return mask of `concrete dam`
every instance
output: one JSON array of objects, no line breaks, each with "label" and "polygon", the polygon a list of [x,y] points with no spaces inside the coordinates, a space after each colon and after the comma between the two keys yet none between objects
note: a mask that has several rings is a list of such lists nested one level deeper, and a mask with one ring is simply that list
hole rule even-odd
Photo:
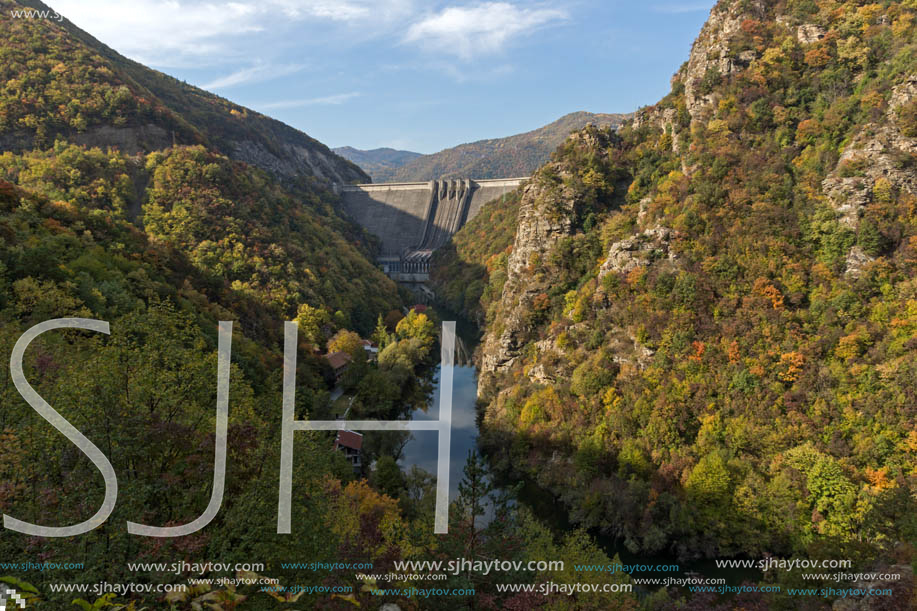
[{"label": "concrete dam", "polygon": [[458,179],[411,183],[393,183],[340,185],[336,188],[342,197],[344,211],[359,224],[381,240],[381,253],[378,260],[387,274],[397,281],[421,283],[427,281],[432,252],[440,247],[468,221],[476,215],[485,203],[503,197],[528,178],[507,178],[482,180]]}]

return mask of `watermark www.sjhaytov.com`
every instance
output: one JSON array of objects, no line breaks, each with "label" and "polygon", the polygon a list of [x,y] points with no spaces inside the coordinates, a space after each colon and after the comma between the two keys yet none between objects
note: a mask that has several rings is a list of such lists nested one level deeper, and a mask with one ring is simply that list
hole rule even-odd
[{"label": "watermark www.sjhaytov.com", "polygon": [[36,10],[21,9],[17,10],[9,10],[10,16],[14,19],[41,19],[54,20],[60,22],[63,20],[63,15],[53,10]]}]

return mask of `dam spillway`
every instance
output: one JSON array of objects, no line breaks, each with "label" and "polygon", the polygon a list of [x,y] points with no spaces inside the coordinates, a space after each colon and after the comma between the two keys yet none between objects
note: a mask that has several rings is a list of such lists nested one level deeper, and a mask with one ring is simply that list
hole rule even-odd
[{"label": "dam spillway", "polygon": [[378,260],[385,272],[397,280],[409,282],[424,282],[428,278],[429,262],[433,251],[440,247],[466,223],[477,214],[485,203],[504,196],[521,184],[526,178],[476,180],[466,179],[435,180],[426,182],[346,185],[338,186],[344,212],[370,233],[378,237],[381,243],[381,252]]}]

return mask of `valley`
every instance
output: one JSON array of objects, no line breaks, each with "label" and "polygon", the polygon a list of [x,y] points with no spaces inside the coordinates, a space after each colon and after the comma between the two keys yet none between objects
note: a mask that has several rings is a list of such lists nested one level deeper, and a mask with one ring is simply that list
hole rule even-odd
[{"label": "valley", "polygon": [[[65,19],[13,17],[13,10],[51,10],[36,0],[0,0],[0,361],[22,364],[0,383],[0,512],[21,522],[56,527],[85,523],[110,497],[97,463],[38,414],[22,392],[22,379],[102,452],[118,476],[118,501],[107,518],[77,536],[45,537],[4,529],[0,557],[0,581],[28,594],[34,608],[66,608],[75,596],[55,589],[60,583],[190,584],[190,572],[136,571],[132,563],[208,562],[220,567],[257,562],[265,576],[213,571],[215,582],[172,594],[139,594],[80,601],[83,608],[258,610],[298,605],[319,609],[608,609],[657,611],[751,609],[908,609],[917,601],[917,390],[917,3],[719,0],[663,98],[630,114],[573,113],[533,132],[465,144],[428,156],[395,149],[332,149],[291,126],[128,59]],[[386,586],[342,566],[389,574],[405,562],[463,559],[515,562],[562,561],[564,568],[494,572],[457,571],[436,584],[459,594],[423,601],[404,593],[430,584],[415,576]],[[451,320],[460,326],[454,378],[447,524],[438,524],[439,420],[441,328]],[[886,575],[871,582],[789,570],[729,570],[723,560],[801,559],[847,562],[851,573]],[[622,563],[677,566],[678,577],[718,578],[741,593],[640,582],[658,572],[593,570]],[[179,527],[201,516],[216,491],[220,443],[224,451],[223,502],[207,526],[178,536],[145,536],[124,523]],[[91,319],[96,327],[59,325],[19,351],[14,346],[26,330],[55,319]],[[879,596],[794,594],[833,587],[887,591]],[[224,582],[242,576],[304,590],[286,592]],[[304,98],[304,114],[360,95]],[[548,585],[590,586],[573,594],[535,593]],[[30,569],[35,558],[73,567],[47,572]],[[342,423],[395,421],[363,433]],[[302,568],[311,561],[335,565],[328,572]],[[231,338],[231,359],[218,349]]]}]

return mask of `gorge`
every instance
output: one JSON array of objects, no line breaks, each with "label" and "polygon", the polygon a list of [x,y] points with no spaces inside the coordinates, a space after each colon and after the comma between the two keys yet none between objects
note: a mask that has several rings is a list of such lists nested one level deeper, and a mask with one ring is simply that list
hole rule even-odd
[{"label": "gorge", "polygon": [[[368,184],[367,173],[308,136],[273,119],[128,60],[68,22],[8,17],[10,10],[42,3],[0,0],[0,310],[0,356],[18,355],[29,384],[105,453],[123,490],[109,520],[80,537],[55,537],[40,544],[13,530],[0,536],[0,557],[29,563],[37,556],[81,564],[52,574],[10,570],[58,607],[73,597],[50,589],[61,581],[175,583],[188,577],[128,569],[138,557],[156,563],[182,558],[264,563],[285,586],[348,587],[333,596],[313,589],[298,604],[327,609],[425,604],[340,568],[323,574],[296,563],[316,559],[390,572],[395,563],[435,558],[566,559],[569,571],[449,576],[449,586],[484,594],[437,599],[435,608],[718,610],[799,607],[789,588],[833,586],[832,579],[783,572],[741,577],[771,587],[732,598],[671,588],[640,596],[535,597],[502,589],[505,584],[633,584],[631,575],[591,570],[628,556],[679,562],[772,558],[849,559],[857,573],[898,574],[891,610],[913,608],[917,521],[917,2],[720,0],[664,97],[624,122],[580,126],[525,178],[485,179],[483,170],[519,166],[496,161],[445,168],[433,181]],[[105,500],[98,470],[31,410],[8,378],[0,387],[0,510],[34,524],[78,524]],[[453,495],[448,532],[432,533],[435,481],[415,465],[431,466],[431,438],[368,434],[342,453],[331,433],[306,428],[283,444],[283,422],[371,422],[416,419],[419,430],[435,428],[437,322],[453,320],[453,308],[482,332],[474,361],[456,369],[458,429],[452,467],[477,446],[485,456],[450,474]],[[225,500],[210,526],[162,545],[123,532],[123,523],[181,525],[202,516],[213,481],[214,430],[226,443]],[[42,321],[69,318],[111,321],[111,336],[71,329],[43,335],[18,352],[16,339]],[[275,512],[284,448],[296,447],[288,511],[291,536],[280,536],[265,517]],[[254,586],[212,589],[187,605],[230,600],[224,608],[261,609],[275,601]],[[811,596],[804,604],[816,610],[874,608],[868,598]],[[215,427],[213,372],[224,369],[233,407]],[[423,162],[425,171],[466,156],[467,148]],[[521,483],[549,508],[543,513],[524,500]],[[220,360],[219,341],[232,339],[232,357]],[[283,392],[285,368],[296,381],[296,394]],[[403,286],[425,287],[430,300],[420,301]],[[148,605],[165,601],[152,596],[116,603]],[[562,518],[562,532],[542,516],[552,510]],[[296,320],[298,330],[287,343],[283,322]],[[488,503],[500,519],[481,521]],[[220,336],[218,320],[236,322]]]}]

